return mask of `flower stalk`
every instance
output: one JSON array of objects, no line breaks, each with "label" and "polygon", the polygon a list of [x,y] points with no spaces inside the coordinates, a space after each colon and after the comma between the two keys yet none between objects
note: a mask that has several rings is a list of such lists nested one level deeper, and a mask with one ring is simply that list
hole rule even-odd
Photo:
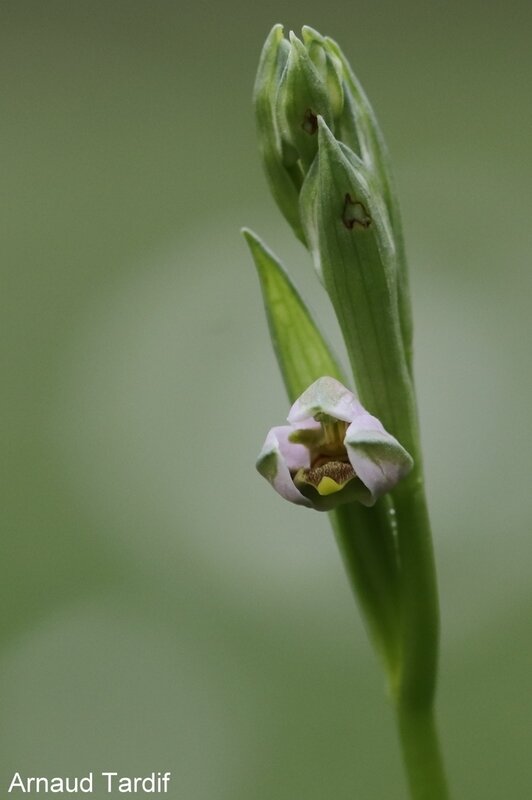
[{"label": "flower stalk", "polygon": [[436,578],[423,476],[422,457],[412,367],[412,320],[404,244],[387,151],[372,108],[337,43],[305,26],[301,40],[292,33],[285,40],[281,26],[275,26],[264,45],[254,91],[260,150],[273,197],[298,238],[308,249],[318,276],[330,298],[342,332],[358,396],[347,388],[338,362],[279,262],[252,232],[244,231],[259,274],[273,344],[292,406],[287,425],[271,428],[256,466],[282,497],[305,507],[329,512],[341,554],[370,636],[382,660],[396,716],[412,800],[445,800],[448,796],[434,722],[433,707],[437,673],[439,625]]}]

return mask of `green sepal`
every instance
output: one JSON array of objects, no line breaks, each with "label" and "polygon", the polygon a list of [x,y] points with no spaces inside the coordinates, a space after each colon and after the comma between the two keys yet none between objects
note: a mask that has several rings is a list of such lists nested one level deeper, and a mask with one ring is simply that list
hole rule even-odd
[{"label": "green sepal", "polygon": [[394,186],[388,150],[374,111],[361,85],[338,44],[329,37],[320,37],[322,44],[333,59],[342,81],[344,100],[343,114],[336,120],[335,136],[359,155],[377,179],[380,191],[386,204],[394,236],[397,254],[398,276],[398,299],[401,329],[409,368],[412,372],[412,348],[413,328],[407,264],[400,210]]},{"label": "green sepal", "polygon": [[253,98],[256,120],[259,148],[264,168],[271,192],[279,208],[299,240],[305,245],[305,238],[299,215],[298,198],[303,176],[296,156],[291,158],[282,142],[275,115],[275,102],[282,74],[287,62],[290,45],[284,37],[282,25],[275,25],[267,38],[262,51],[254,87]]},{"label": "green sepal", "polygon": [[356,155],[338,143],[324,121],[319,119],[319,154],[307,176],[300,197],[301,216],[316,266],[331,299],[345,340],[361,401],[410,452],[415,423],[415,415],[410,377],[407,369],[397,306],[396,257],[386,206],[367,167]]},{"label": "green sepal", "polygon": [[[337,139],[345,143],[359,155],[370,171],[374,173],[379,182],[380,189],[387,206],[395,236],[402,235],[398,205],[393,192],[389,154],[375,114],[362,86],[353,72],[349,63],[338,44],[330,37],[321,37],[324,48],[333,57],[342,80],[345,95],[351,102],[345,108],[335,133]],[[353,147],[349,141],[353,120],[356,126],[359,149]],[[344,137],[344,130],[348,135]]]},{"label": "green sepal", "polygon": [[313,319],[309,311],[281,264],[273,254],[253,232],[243,228],[243,234],[247,242],[256,266],[260,282],[271,339],[290,402],[294,402],[305,389],[320,377],[327,375],[345,383],[345,379],[337,360]]}]

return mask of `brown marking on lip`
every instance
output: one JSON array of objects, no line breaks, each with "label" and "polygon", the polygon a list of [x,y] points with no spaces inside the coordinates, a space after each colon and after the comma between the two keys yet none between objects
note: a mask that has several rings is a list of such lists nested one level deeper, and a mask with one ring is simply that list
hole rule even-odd
[{"label": "brown marking on lip", "polygon": [[302,476],[305,482],[317,488],[323,478],[328,477],[334,480],[338,485],[342,486],[356,476],[352,466],[349,462],[332,461],[328,461],[319,466],[315,466],[309,469],[304,470]]}]

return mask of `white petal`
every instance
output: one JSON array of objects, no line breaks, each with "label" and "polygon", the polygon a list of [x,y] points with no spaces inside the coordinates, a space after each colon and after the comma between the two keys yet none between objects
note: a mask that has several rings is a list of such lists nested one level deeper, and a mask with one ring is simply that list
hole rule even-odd
[{"label": "white petal", "polygon": [[307,389],[303,393],[293,405],[288,416],[288,421],[293,425],[299,425],[302,421],[319,413],[324,413],[339,420],[350,422],[358,415],[365,411],[353,393],[335,379],[331,377],[322,377],[315,382]]},{"label": "white petal", "polygon": [[394,488],[399,481],[410,472],[414,462],[411,457],[395,438],[386,431],[378,419],[365,412],[355,418],[347,430],[344,442],[350,461],[356,474],[369,490],[372,495],[367,505],[373,505],[380,496]]}]

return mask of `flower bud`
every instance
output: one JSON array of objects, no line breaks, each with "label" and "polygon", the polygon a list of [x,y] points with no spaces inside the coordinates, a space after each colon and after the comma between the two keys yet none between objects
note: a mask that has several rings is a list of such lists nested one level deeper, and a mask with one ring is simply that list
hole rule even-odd
[{"label": "flower bud", "polygon": [[263,161],[274,198],[299,239],[306,244],[305,227],[302,223],[298,203],[303,182],[312,165],[318,149],[317,118],[321,116],[334,137],[341,146],[346,147],[361,160],[375,189],[384,203],[385,212],[388,216],[396,253],[395,268],[397,275],[397,303],[401,334],[409,371],[412,358],[412,321],[406,262],[399,209],[394,190],[387,150],[372,107],[340,47],[331,39],[306,26],[302,30],[302,41],[291,32],[289,42],[284,39],[281,26],[276,26],[268,38],[261,59],[255,90],[255,104]]},{"label": "flower bud", "polygon": [[322,116],[332,125],[332,110],[325,82],[313,63],[303,43],[291,31],[290,36],[290,47],[286,67],[283,73],[277,96],[276,111],[282,137],[290,145],[293,159],[300,161],[303,174],[309,169],[317,151],[317,117]]},{"label": "flower bud", "polygon": [[289,41],[284,38],[282,25],[275,25],[266,41],[261,56],[254,89],[254,102],[260,150],[264,167],[273,197],[298,238],[305,244],[305,236],[299,216],[299,193],[305,176],[317,152],[317,117],[321,115],[334,128],[334,119],[342,114],[343,98],[341,82],[332,57],[322,46],[312,46],[310,50],[291,32]]},{"label": "flower bud", "polygon": [[298,203],[303,177],[300,167],[293,155],[289,154],[282,139],[275,110],[277,94],[290,49],[290,45],[284,37],[282,25],[275,25],[270,33],[263,47],[254,88],[253,100],[255,109],[259,147],[266,176],[273,196],[279,208],[298,238],[305,244],[305,239],[300,220]]}]

